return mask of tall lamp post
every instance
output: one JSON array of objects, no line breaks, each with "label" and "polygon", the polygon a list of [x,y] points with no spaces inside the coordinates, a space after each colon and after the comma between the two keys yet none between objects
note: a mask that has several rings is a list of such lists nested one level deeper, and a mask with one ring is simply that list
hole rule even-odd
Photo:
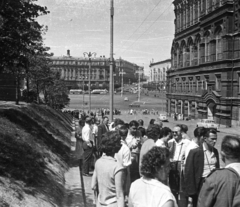
[{"label": "tall lamp post", "polygon": [[110,77],[109,89],[110,95],[110,104],[109,102],[110,108],[109,106],[110,110],[110,116],[109,118],[112,123],[113,119],[113,92],[114,94],[113,87],[113,66],[114,62],[113,57],[113,27],[114,11],[114,4],[113,0],[111,0],[110,9],[110,75],[109,73]]},{"label": "tall lamp post", "polygon": [[89,115],[91,112],[91,59],[93,55],[95,57],[97,53],[93,52],[88,52],[90,53],[84,52],[83,54],[85,58],[85,54],[89,59],[89,75],[88,80],[89,78],[88,83],[89,98],[89,105],[88,103],[89,107]]}]

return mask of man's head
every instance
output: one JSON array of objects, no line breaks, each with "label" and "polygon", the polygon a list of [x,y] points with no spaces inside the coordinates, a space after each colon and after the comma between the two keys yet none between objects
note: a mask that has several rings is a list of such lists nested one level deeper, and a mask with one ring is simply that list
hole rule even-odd
[{"label": "man's head", "polygon": [[206,133],[207,129],[203,127],[198,127],[194,130],[193,134],[194,132],[194,136],[197,142],[197,144],[202,144],[204,140],[204,137]]},{"label": "man's head", "polygon": [[129,124],[129,128],[130,132],[132,135],[136,135],[137,129],[139,125],[137,121],[136,120],[132,120]]},{"label": "man's head", "polygon": [[144,121],[141,119],[138,120],[139,126],[143,126],[144,125]]},{"label": "man's head", "polygon": [[181,130],[183,133],[187,133],[188,129],[188,126],[184,124],[181,124]]},{"label": "man's head", "polygon": [[155,124],[157,124],[160,128],[161,130],[163,126],[163,123],[162,122],[158,117],[154,123]]},{"label": "man's head", "polygon": [[223,162],[229,161],[231,163],[236,162],[240,162],[240,139],[239,137],[227,135],[227,136],[224,137],[221,146],[221,153]]},{"label": "man's head", "polygon": [[119,129],[120,127],[124,126],[124,121],[118,118],[117,117],[114,121],[114,123],[115,129]]},{"label": "man's head", "polygon": [[211,128],[207,128],[206,131],[205,135],[204,136],[204,140],[206,144],[207,144],[209,148],[213,148],[214,147],[217,140],[217,133],[216,129]]},{"label": "man's head", "polygon": [[128,128],[124,125],[120,127],[118,131],[123,141],[124,140],[125,140],[127,136],[128,132]]},{"label": "man's head", "polygon": [[149,127],[148,126],[147,133],[147,137],[154,140],[155,141],[159,138],[160,134],[160,129],[158,125],[154,124],[152,125]]},{"label": "man's head", "polygon": [[181,127],[177,125],[177,126],[174,127],[172,132],[173,136],[173,138],[177,141],[181,140],[182,138],[182,133],[181,135],[182,131],[181,133]]},{"label": "man's head", "polygon": [[167,138],[167,140],[170,140],[172,137],[172,130],[171,129],[167,127],[163,127],[161,131],[162,137],[163,138]]},{"label": "man's head", "polygon": [[92,124],[92,117],[88,116],[87,116],[85,120],[85,124],[86,123],[90,125]]},{"label": "man's head", "polygon": [[104,125],[108,125],[109,120],[107,116],[104,116],[102,120],[102,122]]}]

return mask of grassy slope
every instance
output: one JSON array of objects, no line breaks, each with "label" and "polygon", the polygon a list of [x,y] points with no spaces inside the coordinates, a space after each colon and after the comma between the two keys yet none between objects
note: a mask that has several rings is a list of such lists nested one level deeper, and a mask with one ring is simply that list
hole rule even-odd
[{"label": "grassy slope", "polygon": [[63,186],[64,182],[64,173],[68,167],[67,163],[69,159],[69,145],[70,129],[69,124],[72,118],[68,115],[53,110],[45,106],[30,105],[18,106],[10,105],[0,106],[0,193],[0,206],[18,206],[22,207],[43,206],[61,206],[61,198],[63,198],[64,190]]}]

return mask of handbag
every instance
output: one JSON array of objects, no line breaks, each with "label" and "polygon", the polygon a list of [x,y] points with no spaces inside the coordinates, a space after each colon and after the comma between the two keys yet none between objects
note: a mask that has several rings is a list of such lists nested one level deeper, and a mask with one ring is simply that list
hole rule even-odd
[{"label": "handbag", "polygon": [[[169,179],[169,183],[170,189],[174,192],[178,193],[180,189],[180,179],[181,165],[181,161],[173,161],[173,162],[170,163]],[[181,152],[183,143],[181,146],[180,152],[178,158],[178,160],[180,160],[179,159]]]}]

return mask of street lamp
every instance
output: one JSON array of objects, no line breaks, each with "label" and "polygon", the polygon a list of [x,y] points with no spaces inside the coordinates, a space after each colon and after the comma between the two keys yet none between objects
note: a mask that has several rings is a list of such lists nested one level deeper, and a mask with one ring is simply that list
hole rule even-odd
[{"label": "street lamp", "polygon": [[95,57],[97,53],[93,52],[88,52],[90,53],[84,52],[83,54],[85,58],[85,54],[89,59],[89,79],[88,83],[89,87],[88,85],[89,95],[89,115],[91,112],[91,59],[93,55]]},{"label": "street lamp", "polygon": [[121,98],[123,95],[123,87],[124,89],[123,82],[123,75],[127,73],[123,72],[123,68],[122,71],[118,74],[122,75],[121,86]]}]

